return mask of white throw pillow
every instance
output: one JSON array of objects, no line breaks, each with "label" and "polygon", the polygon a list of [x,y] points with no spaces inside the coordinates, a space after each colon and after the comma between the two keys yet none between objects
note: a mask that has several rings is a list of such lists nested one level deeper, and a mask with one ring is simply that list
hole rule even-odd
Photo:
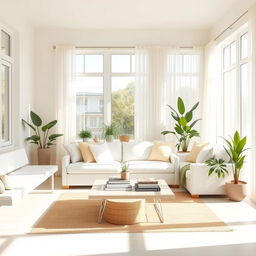
[{"label": "white throw pillow", "polygon": [[12,186],[8,175],[0,175],[0,179],[4,185],[4,186],[6,190],[11,190],[12,188]]},{"label": "white throw pillow", "polygon": [[68,144],[64,144],[64,147],[69,154],[70,156],[71,162],[74,163],[78,162],[83,161],[82,159],[82,155],[80,150],[77,144],[75,143],[72,143]]},{"label": "white throw pillow", "polygon": [[0,194],[3,194],[5,191],[5,187],[1,179],[0,182]]},{"label": "white throw pillow", "polygon": [[207,160],[213,157],[213,147],[211,146],[207,146],[203,148],[199,153],[196,159],[196,163],[203,163]]},{"label": "white throw pillow", "polygon": [[115,142],[107,142],[107,144],[115,161],[117,161],[121,162],[122,160],[122,143],[118,141],[113,141]]},{"label": "white throw pillow", "polygon": [[103,143],[101,144],[89,144],[89,147],[97,163],[109,163],[114,162],[114,159],[108,146],[107,143]]},{"label": "white throw pillow", "polygon": [[228,163],[230,162],[230,158],[226,151],[225,150],[223,146],[217,145],[216,146],[214,150],[214,155],[216,159],[222,159],[226,162],[224,163]]},{"label": "white throw pillow", "polygon": [[148,160],[149,157],[153,146],[154,144],[153,142],[145,141],[141,142],[123,142],[123,162],[135,160]]}]

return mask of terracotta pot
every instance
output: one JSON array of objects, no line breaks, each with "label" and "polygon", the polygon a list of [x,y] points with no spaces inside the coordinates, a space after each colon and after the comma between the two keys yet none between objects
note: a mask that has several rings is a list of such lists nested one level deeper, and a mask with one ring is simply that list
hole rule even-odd
[{"label": "terracotta pot", "polygon": [[225,184],[227,196],[228,196],[230,200],[239,202],[240,201],[241,201],[246,197],[247,193],[247,183],[243,181],[239,181],[239,183],[238,184],[234,184],[234,181],[230,181],[232,182],[226,182],[226,184]]},{"label": "terracotta pot", "polygon": [[129,142],[131,137],[128,135],[120,135],[119,138],[120,141],[123,142]]},{"label": "terracotta pot", "polygon": [[124,180],[128,180],[129,178],[129,172],[125,171],[127,172],[121,172],[121,179]]},{"label": "terracotta pot", "polygon": [[49,148],[38,148],[38,165],[50,165],[50,157],[51,149]]}]

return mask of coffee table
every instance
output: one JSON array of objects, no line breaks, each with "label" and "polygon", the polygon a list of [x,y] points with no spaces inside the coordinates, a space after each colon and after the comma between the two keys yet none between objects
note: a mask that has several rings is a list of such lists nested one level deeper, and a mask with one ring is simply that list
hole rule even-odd
[{"label": "coffee table", "polygon": [[101,223],[107,199],[124,199],[128,198],[149,199],[153,200],[155,209],[161,222],[164,222],[163,210],[162,209],[161,201],[165,199],[171,199],[175,197],[174,193],[172,191],[168,185],[165,181],[161,179],[162,180],[158,180],[158,184],[162,190],[156,192],[150,191],[135,191],[135,183],[137,183],[137,180],[130,180],[132,185],[132,191],[105,191],[104,186],[108,180],[96,180],[93,185],[89,193],[88,198],[91,199],[100,199],[101,201],[98,218],[98,223]]}]

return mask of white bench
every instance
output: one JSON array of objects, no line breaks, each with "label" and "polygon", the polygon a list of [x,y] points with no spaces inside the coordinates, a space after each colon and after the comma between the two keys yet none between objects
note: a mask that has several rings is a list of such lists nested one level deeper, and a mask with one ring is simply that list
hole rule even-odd
[{"label": "white bench", "polygon": [[50,177],[51,177],[51,189],[54,190],[54,173],[56,173],[58,169],[57,165],[28,165],[29,163],[25,150],[26,149],[19,149],[6,153],[0,154],[0,174],[5,174],[9,176],[9,179],[12,186],[12,190],[7,190],[2,194],[0,194],[0,205],[12,205],[16,202],[21,199]]}]

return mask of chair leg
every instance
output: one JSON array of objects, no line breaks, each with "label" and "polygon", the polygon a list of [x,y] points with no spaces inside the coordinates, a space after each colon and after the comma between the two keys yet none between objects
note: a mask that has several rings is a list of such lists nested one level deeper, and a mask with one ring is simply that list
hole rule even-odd
[{"label": "chair leg", "polygon": [[65,189],[69,189],[71,187],[69,186],[62,186],[64,190]]},{"label": "chair leg", "polygon": [[191,195],[192,198],[199,198],[199,195],[195,194],[196,195]]}]

